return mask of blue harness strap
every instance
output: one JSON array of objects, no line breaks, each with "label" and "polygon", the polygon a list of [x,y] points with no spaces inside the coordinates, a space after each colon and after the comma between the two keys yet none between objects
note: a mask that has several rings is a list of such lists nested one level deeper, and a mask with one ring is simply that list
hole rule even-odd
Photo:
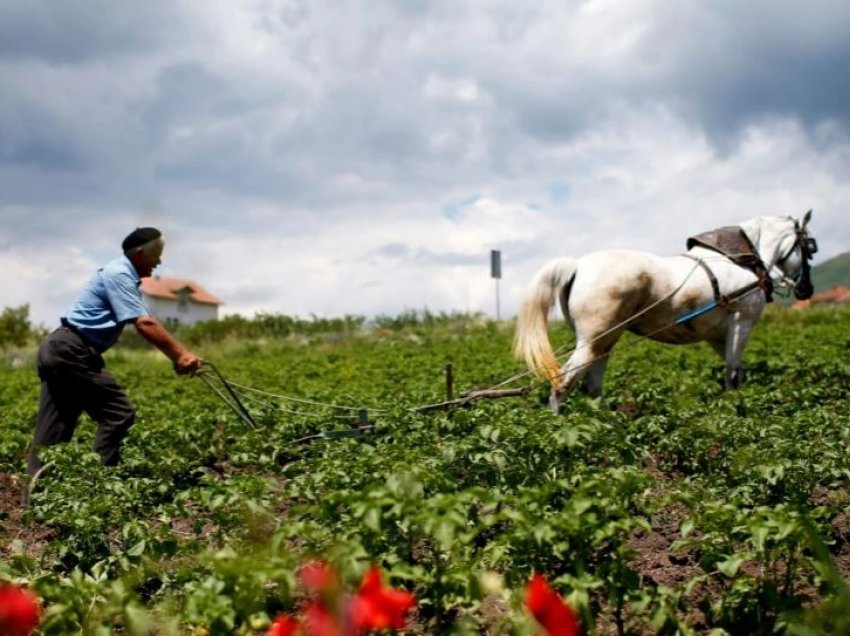
[{"label": "blue harness strap", "polygon": [[674,325],[678,326],[712,310],[718,306],[718,302],[715,299],[707,304],[681,316],[675,320]]},{"label": "blue harness strap", "polygon": [[703,259],[689,254],[682,254],[686,257],[695,261],[703,270],[706,274],[708,278],[712,288],[714,299],[705,305],[689,312],[681,316],[675,320],[674,325],[680,325],[693,319],[714,309],[723,301],[723,297],[720,292],[719,283],[711,268],[707,265]]},{"label": "blue harness strap", "polygon": [[719,306],[726,306],[743,296],[757,289],[761,289],[765,291],[759,279],[731,293],[711,301],[705,305],[689,312],[681,316],[674,321],[674,325],[680,325],[699,316],[711,311]]}]

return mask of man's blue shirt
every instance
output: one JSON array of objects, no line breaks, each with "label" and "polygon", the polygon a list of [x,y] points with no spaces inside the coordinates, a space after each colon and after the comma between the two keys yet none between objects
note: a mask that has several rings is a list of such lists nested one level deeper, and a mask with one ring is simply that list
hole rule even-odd
[{"label": "man's blue shirt", "polygon": [[151,314],[144,303],[139,287],[141,280],[133,265],[125,255],[110,262],[96,272],[80,293],[69,310],[62,317],[62,323],[74,327],[86,340],[100,351],[104,351],[113,345],[122,331],[125,324],[141,316]]}]

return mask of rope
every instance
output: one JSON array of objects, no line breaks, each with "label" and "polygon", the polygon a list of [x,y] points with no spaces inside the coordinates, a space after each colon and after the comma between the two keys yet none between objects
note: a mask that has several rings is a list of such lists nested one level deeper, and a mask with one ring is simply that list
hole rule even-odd
[{"label": "rope", "polygon": [[[262,400],[246,392],[240,392],[241,397],[267,409],[290,414],[310,417],[323,418],[324,414],[288,409],[274,402]],[[231,383],[231,386],[236,386]]]},{"label": "rope", "polygon": [[[261,406],[266,409],[284,413],[306,417],[320,418],[325,419],[327,416],[323,413],[313,412],[301,410],[288,409],[273,401],[268,401],[262,400],[246,392],[241,392],[241,389],[236,391],[243,398]],[[336,414],[329,417],[339,419],[350,420],[353,416],[344,414]],[[358,409],[358,411],[363,410],[370,410],[368,409]]]},{"label": "rope", "polygon": [[[619,347],[619,350],[632,346],[640,342],[676,325],[675,322],[663,326],[636,339]],[[570,370],[561,372],[558,374],[562,376],[569,372],[577,371],[589,366],[602,359],[612,355],[613,349],[593,359]],[[738,302],[745,297],[761,289],[755,287],[731,301],[730,305]]]},{"label": "rope", "polygon": [[[646,308],[578,347],[571,348],[562,353],[564,349],[570,346],[568,343],[553,350],[556,360],[560,361],[567,358],[580,348],[589,345],[631,322],[673,296],[685,285],[699,265],[697,260],[694,265],[676,289]],[[526,371],[511,376],[485,390],[496,389],[533,374],[544,366],[539,365]],[[748,255],[743,253],[732,253],[727,256],[719,255],[699,258],[702,262],[723,261],[730,261],[734,257]],[[642,337],[647,338],[679,324],[679,322],[675,321]],[[588,363],[578,366],[575,370],[580,370],[613,353],[609,352]],[[732,302],[736,302],[750,293],[749,291]],[[563,376],[565,372],[561,371],[559,375]],[[699,313],[690,317],[697,317]],[[780,284],[785,282],[780,280]]]},{"label": "rope", "polygon": [[[564,353],[558,353],[561,349],[568,345],[563,345],[553,352],[557,360],[571,355],[580,348],[588,346],[600,339],[621,328],[648,312],[678,293],[699,266],[699,262],[695,262],[693,266],[686,276],[676,288],[668,294],[637,313],[605,331],[594,338],[579,346],[575,347]],[[538,366],[510,377],[487,389],[490,390],[498,388],[534,373],[544,366],[539,364]],[[667,328],[674,325],[669,325]]]},{"label": "rope", "polygon": [[[311,417],[323,417],[323,415],[288,409],[265,401],[249,394],[254,394],[274,398],[278,400],[347,411],[368,411],[374,413],[387,413],[386,409],[355,407],[272,393],[226,380],[218,374],[221,382],[230,390],[239,389],[243,397],[268,408],[273,406],[278,410],[293,414]],[[557,360],[565,359],[580,348],[589,346],[598,340],[624,327],[672,297],[681,290],[702,262],[718,260],[730,261],[725,255],[697,260],[677,287],[669,293],[630,317],[613,326],[585,343],[562,352],[568,345],[563,345],[553,351]],[[483,390],[494,390],[528,376],[537,371],[543,365],[515,374]],[[610,351],[567,371],[558,372],[560,376],[583,369],[612,354],[614,350]],[[223,393],[219,391],[208,381],[207,374],[198,374],[223,401],[241,416],[239,409],[230,402]],[[642,334],[642,338],[649,338],[686,321],[681,317],[647,334]],[[754,287],[733,300],[730,304],[736,303],[745,297],[759,290],[759,287]],[[690,319],[715,308],[717,304],[710,304],[699,313],[688,314],[685,318]],[[630,347],[641,340],[637,339],[618,348]],[[418,411],[416,406],[405,410],[412,412]]]},{"label": "rope", "polygon": [[[358,407],[340,405],[312,400],[277,394],[238,384],[231,381],[227,381],[231,386],[245,391],[276,398],[280,400],[288,401],[316,406],[322,406],[328,408],[345,410],[350,411],[359,411],[365,407]],[[386,413],[387,409],[381,409],[366,407],[364,408],[368,411],[375,413]]]}]

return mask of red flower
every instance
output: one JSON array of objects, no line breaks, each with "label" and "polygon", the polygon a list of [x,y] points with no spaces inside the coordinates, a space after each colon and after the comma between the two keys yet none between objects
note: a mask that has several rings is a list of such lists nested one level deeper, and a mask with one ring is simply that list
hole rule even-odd
[{"label": "red flower", "polygon": [[278,616],[267,632],[265,636],[293,636],[299,631],[301,626],[297,620],[285,614]]},{"label": "red flower", "polygon": [[407,591],[382,587],[380,570],[376,567],[372,567],[365,574],[357,594],[352,603],[352,611],[354,622],[358,630],[364,630],[403,629],[405,622],[405,615],[415,604],[415,596]]},{"label": "red flower", "polygon": [[9,585],[0,587],[0,633],[4,636],[27,636],[33,632],[39,624],[40,612],[40,606],[38,598],[31,591]]},{"label": "red flower", "polygon": [[355,633],[351,629],[345,630],[339,618],[320,601],[314,601],[304,609],[301,615],[301,621],[284,614],[279,616],[267,632],[265,636],[342,636]]},{"label": "red flower", "polygon": [[371,630],[402,629],[404,625],[405,615],[415,603],[415,597],[410,592],[382,587],[380,569],[371,567],[364,576],[356,596],[352,597],[344,593],[338,573],[330,566],[320,560],[305,565],[298,573],[302,585],[307,591],[312,593],[308,603],[301,613],[300,621],[287,615],[279,615],[265,636],[355,636]]},{"label": "red flower", "polygon": [[544,628],[549,636],[578,636],[580,632],[580,627],[578,619],[573,609],[563,601],[561,597],[551,588],[543,576],[534,574],[526,588],[525,605],[535,618]]},{"label": "red flower", "polygon": [[314,595],[310,603],[302,613],[302,629],[306,636],[343,636],[347,633],[344,628],[345,612],[345,599],[341,581],[335,569],[324,561],[313,561],[303,566],[299,572],[299,578],[304,588]]},{"label": "red flower", "polygon": [[338,589],[340,585],[339,577],[334,569],[329,565],[322,561],[313,561],[303,566],[299,572],[299,577],[303,586],[309,591],[324,594],[332,593]]},{"label": "red flower", "polygon": [[304,631],[307,636],[346,636],[354,632],[349,629],[345,629],[340,618],[325,605],[321,602],[314,602],[306,608],[303,614],[302,623],[303,621]]}]

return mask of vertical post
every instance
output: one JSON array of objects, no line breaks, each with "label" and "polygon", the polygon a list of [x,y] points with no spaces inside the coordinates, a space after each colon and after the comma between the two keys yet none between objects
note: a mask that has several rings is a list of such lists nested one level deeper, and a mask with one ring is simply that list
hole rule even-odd
[{"label": "vertical post", "polygon": [[362,427],[368,425],[368,413],[367,409],[358,409],[358,425]]},{"label": "vertical post", "polygon": [[451,363],[448,363],[445,368],[446,394],[446,400],[450,402],[453,398],[453,367]]},{"label": "vertical post", "polygon": [[499,281],[501,277],[501,254],[499,250],[491,250],[491,277],[495,279],[496,303],[496,316],[497,320],[500,320],[500,309],[499,286]]}]

